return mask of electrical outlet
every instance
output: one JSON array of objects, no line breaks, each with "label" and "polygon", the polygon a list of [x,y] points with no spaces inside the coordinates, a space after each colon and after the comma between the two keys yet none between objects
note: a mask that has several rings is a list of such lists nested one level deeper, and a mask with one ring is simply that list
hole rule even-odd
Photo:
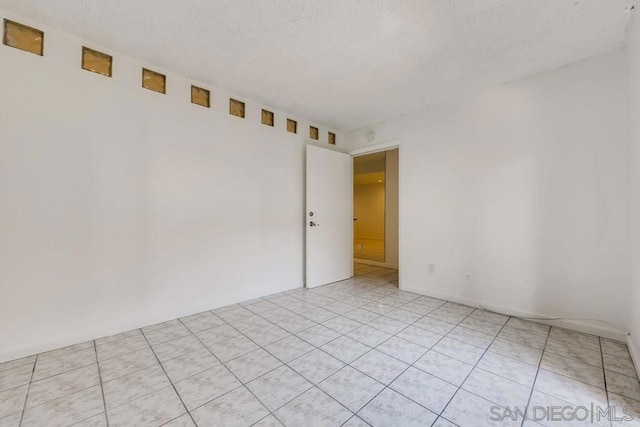
[{"label": "electrical outlet", "polygon": [[435,265],[433,264],[429,264],[428,266],[428,270],[430,274],[434,274],[435,270]]}]

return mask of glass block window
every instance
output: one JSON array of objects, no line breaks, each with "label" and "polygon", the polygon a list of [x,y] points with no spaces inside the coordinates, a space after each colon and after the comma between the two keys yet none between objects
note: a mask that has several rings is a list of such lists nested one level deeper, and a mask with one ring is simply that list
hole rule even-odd
[{"label": "glass block window", "polygon": [[166,94],[166,76],[162,74],[143,68],[142,79],[142,87],[159,93]]},{"label": "glass block window", "polygon": [[3,44],[12,47],[42,56],[43,56],[44,38],[44,32],[31,27],[29,27],[19,23],[5,19],[4,24]]},{"label": "glass block window", "polygon": [[287,131],[291,133],[297,133],[297,123],[296,121],[291,119],[287,119]]},{"label": "glass block window", "polygon": [[261,122],[262,124],[267,125],[273,127],[274,125],[274,113],[266,110],[262,109]]},{"label": "glass block window", "polygon": [[310,126],[310,135],[309,135],[311,139],[318,140],[319,138],[319,131],[317,127]]},{"label": "glass block window", "polygon": [[210,106],[210,91],[206,89],[191,85],[191,102],[198,105],[209,108]]},{"label": "glass block window", "polygon": [[109,77],[112,77],[112,56],[108,55],[86,47],[82,47],[82,69]]},{"label": "glass block window", "polygon": [[232,115],[243,118],[245,117],[245,103],[234,99],[230,99],[230,103],[229,112]]}]

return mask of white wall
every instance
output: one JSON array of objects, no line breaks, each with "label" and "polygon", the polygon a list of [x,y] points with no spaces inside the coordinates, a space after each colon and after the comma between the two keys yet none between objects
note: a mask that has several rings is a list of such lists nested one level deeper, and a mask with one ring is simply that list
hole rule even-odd
[{"label": "white wall", "polygon": [[630,237],[631,293],[628,302],[631,317],[631,322],[629,346],[636,362],[636,367],[640,374],[640,22],[637,10],[632,17],[628,32],[627,46],[629,86],[629,164],[630,170],[629,203]]},{"label": "white wall", "polygon": [[[190,104],[190,83],[198,83],[167,72],[168,92],[165,96],[140,88],[141,66],[162,70],[1,11],[0,18],[13,19],[46,30],[44,58],[0,45],[0,361],[98,337],[303,285],[303,162],[309,122],[298,119],[299,135],[286,133],[286,114],[275,110],[276,128],[260,125],[260,105],[248,100],[246,120],[228,115],[228,93],[212,89],[212,110]],[[80,52],[83,44],[114,54],[114,77],[110,79],[80,69]],[[320,126],[322,142],[326,147],[327,128]]]},{"label": "white wall", "polygon": [[385,263],[394,266],[398,266],[398,252],[399,226],[398,222],[399,212],[399,189],[398,185],[399,173],[399,162],[398,164],[399,154],[398,149],[386,151],[385,162],[386,162],[385,169]]},{"label": "white wall", "polygon": [[[560,323],[580,329],[623,339],[628,324],[629,269],[627,199],[627,81],[625,52],[618,51],[509,84],[445,105],[355,131],[345,135],[348,150],[367,146],[366,131],[374,128],[377,137],[373,144],[400,139],[400,280],[401,288],[513,313],[600,319],[610,324],[577,320]],[[435,264],[435,272],[429,275],[428,264]]]}]

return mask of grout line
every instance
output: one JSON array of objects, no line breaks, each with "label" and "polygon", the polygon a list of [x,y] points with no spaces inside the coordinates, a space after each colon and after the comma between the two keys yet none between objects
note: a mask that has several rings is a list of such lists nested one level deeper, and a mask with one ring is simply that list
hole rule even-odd
[{"label": "grout line", "polygon": [[[194,424],[197,425],[191,414],[177,390],[171,379],[168,375],[164,367],[160,361],[155,351],[149,342],[145,334],[141,331],[144,338],[147,342],[147,344],[156,358],[158,364],[163,371],[167,379],[171,385],[174,391],[178,397],[186,412]],[[183,323],[179,321],[181,325]],[[158,390],[154,390],[154,392]]]},{"label": "grout line", "polygon": [[[36,408],[50,403],[54,401],[68,397],[74,394],[79,393],[93,387],[100,385],[97,383],[72,391],[74,392],[68,392],[68,393],[49,400],[30,407],[31,408]],[[93,414],[96,415],[98,414]]]},{"label": "grout line", "polygon": [[[177,420],[186,415],[193,421],[193,419],[187,410],[187,413],[183,414],[180,415],[158,426],[161,427],[165,426]],[[185,408],[186,410],[186,407]],[[195,423],[194,424],[195,426]]]},{"label": "grout line", "polygon": [[[421,358],[436,345],[443,339],[447,336],[445,335],[444,335],[421,355],[418,359],[416,359],[413,363],[409,364],[403,361],[400,361],[408,365],[402,372],[391,380],[388,385],[384,384],[384,388],[363,405],[361,409],[358,412],[358,413],[368,405],[372,401],[385,390],[389,389],[394,392],[400,394],[404,397],[408,399],[412,402],[424,408],[430,412],[435,414],[437,418],[433,421],[435,422],[436,421],[440,414],[436,413],[433,411],[425,407],[421,404],[403,395],[392,388],[391,389],[390,385],[406,372],[409,368],[413,367],[416,362]],[[468,314],[456,324],[456,326],[466,319],[474,310],[472,312]],[[400,360],[396,358],[383,352],[383,354],[384,354],[397,360]],[[444,410],[448,404],[443,407],[443,409],[440,413],[444,412]],[[451,400],[454,397],[457,392],[457,391],[452,396]],[[352,368],[357,370],[360,372],[357,368],[352,366]],[[384,342],[379,345],[381,345],[382,344],[389,340],[385,340]],[[414,369],[418,369],[420,368],[416,368]],[[426,317],[426,314],[425,316],[422,317]],[[350,363],[349,366],[351,366]],[[458,389],[459,391],[459,386]]]},{"label": "grout line", "polygon": [[93,340],[93,346],[95,354],[96,360],[96,364],[97,366],[99,379],[102,398],[105,417],[107,423],[107,427],[109,426],[109,422],[106,405],[106,401],[103,384],[102,376],[100,368],[100,363],[98,359],[97,352],[96,343],[95,345],[95,340]]},{"label": "grout line", "polygon": [[27,389],[27,393],[25,395],[25,399],[23,404],[23,408],[21,414],[18,426],[20,427],[22,424],[24,418],[24,414],[26,411],[26,407],[29,396],[30,389],[33,377],[38,359],[38,355],[36,355],[33,365],[32,370]]},{"label": "grout line", "polygon": [[[464,383],[467,379],[475,370],[478,365],[488,351],[490,347],[497,338],[499,334],[506,325],[510,318],[509,316],[493,339],[476,362],[476,363],[472,365],[472,368],[469,372],[461,382],[457,389],[454,393],[449,400],[445,406],[444,404],[442,411],[438,415],[438,417],[442,415],[458,393],[461,390]],[[458,326],[468,318],[474,313],[477,309],[470,313],[463,319],[457,324]],[[481,396],[477,396],[483,399],[489,401],[489,400]],[[448,336],[451,331],[449,331],[443,338]],[[466,362],[459,361],[465,363],[470,364]],[[451,358],[455,360],[459,359]],[[475,395],[475,393],[469,392]],[[450,357],[452,356],[444,355]]]},{"label": "grout line", "polygon": [[610,407],[609,392],[608,393],[607,382],[607,378],[605,370],[604,360],[604,356],[602,352],[602,342],[600,336],[598,339],[600,349],[600,353],[602,365],[602,371],[605,390],[605,395],[608,409]]},{"label": "grout line", "polygon": [[[246,386],[245,382],[240,379],[227,365],[227,364],[220,359],[197,337],[196,338],[201,344],[228,370],[236,379],[240,384],[240,386],[233,389],[222,395],[210,400],[199,406],[192,409],[195,410],[225,395],[226,394],[236,390],[241,387],[244,387],[254,398],[260,402],[263,407],[271,414],[271,412],[253,392]],[[251,341],[261,349],[269,354],[270,356],[274,358],[281,364],[275,368],[268,371],[255,378],[256,379],[273,371],[279,368],[283,365],[282,362],[250,338],[245,336],[245,337]],[[242,355],[228,361],[230,361],[246,355],[257,350],[252,350]],[[235,328],[232,324],[228,324],[233,328],[244,337],[244,334]],[[190,415],[191,415],[191,411],[187,409]],[[253,378],[249,383],[254,380]],[[195,425],[195,419],[194,422]]]},{"label": "grout line", "polygon": [[[95,362],[91,362],[81,366],[77,366],[64,371],[58,372],[54,374],[31,381],[33,382],[38,382],[53,378],[60,375],[67,374],[80,369],[85,368],[92,365],[93,363],[97,363],[97,357],[96,355],[96,360]],[[95,353],[95,348],[94,350],[94,355]],[[90,349],[86,349],[84,350],[88,350]],[[34,371],[34,375],[35,377],[35,373]]]},{"label": "grout line", "polygon": [[531,390],[525,408],[525,416],[520,425],[523,426],[527,418],[526,414],[527,414],[535,388],[536,383],[539,372],[540,372],[541,366],[544,356],[545,349],[550,336],[551,330],[550,326],[548,329],[544,347],[543,347],[542,351],[534,379],[534,380],[531,386]]},{"label": "grout line", "polygon": [[[293,369],[287,364],[289,363],[284,363],[279,359],[269,352],[265,348],[261,346],[250,338],[245,335],[244,333],[237,329],[234,325],[230,324],[228,325],[237,331],[237,332],[246,338],[253,342],[261,349],[268,353],[273,357],[277,359],[281,364],[277,367],[269,371],[262,374],[249,382],[253,381],[277,369],[278,369],[283,366],[287,366],[289,369]],[[222,362],[220,359],[220,361],[224,367],[228,369],[231,373],[255,398],[262,403],[262,401],[247,387],[246,386],[244,382],[239,378],[230,370],[226,364],[226,362]],[[314,384],[310,382],[313,386],[308,389],[294,397],[290,400],[276,409],[276,411],[287,404],[301,395],[305,393],[312,388],[315,387],[319,389],[316,384]],[[318,347],[310,343],[307,343],[314,347],[314,349],[317,349],[323,352],[323,353],[328,354],[322,350]],[[273,325],[275,325],[276,324],[272,322],[256,313],[257,315]],[[271,411],[263,404],[270,414],[275,415],[273,416],[277,418],[274,412],[276,412],[275,411]],[[200,341],[199,337],[196,337],[205,348],[210,352],[212,351],[205,345]],[[310,351],[303,354],[292,360],[294,360],[299,359],[297,358],[302,357],[312,351],[311,349]],[[251,352],[252,351],[249,352],[244,354],[236,357],[236,358],[229,360],[233,360],[239,357],[241,357]],[[308,328],[305,329],[305,330],[318,325],[319,324],[321,324],[317,322],[313,322],[317,324]],[[258,329],[253,329],[246,332],[250,332],[253,330],[259,330],[263,328],[256,328]],[[212,400],[214,400],[223,396],[219,396]],[[281,339],[282,340],[288,338],[289,338],[289,336]],[[320,390],[326,394],[327,393],[322,390],[320,388]],[[338,331],[332,330],[333,331],[337,333],[339,333]],[[349,366],[349,364],[345,364],[345,366]],[[336,401],[343,406],[339,401]],[[312,303],[309,304],[311,304],[315,306],[316,305]],[[323,307],[317,306],[316,307],[322,308]],[[238,319],[236,320],[242,320],[242,318]],[[210,402],[211,401],[204,403],[206,404]],[[344,334],[340,334],[341,337]],[[302,340],[300,337],[296,337],[298,338]],[[343,367],[339,369],[343,369],[345,367]],[[314,321],[310,319],[309,319],[307,320]],[[297,333],[302,332],[301,330]],[[276,340],[278,341],[273,341],[276,342],[281,340]],[[290,334],[295,336],[295,334]],[[228,340],[224,340],[222,342],[226,341]],[[334,356],[328,355],[332,357]],[[194,408],[194,410],[196,409],[198,408]],[[347,410],[351,411],[347,408]],[[286,307],[282,307],[285,308],[286,310]],[[268,327],[268,324],[267,326],[264,327]],[[332,319],[327,319],[330,320]],[[235,390],[238,388],[234,389]]]}]

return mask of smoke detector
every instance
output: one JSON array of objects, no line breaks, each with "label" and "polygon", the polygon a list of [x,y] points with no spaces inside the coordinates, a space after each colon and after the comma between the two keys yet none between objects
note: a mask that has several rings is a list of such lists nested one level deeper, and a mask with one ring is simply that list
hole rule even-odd
[{"label": "smoke detector", "polygon": [[375,131],[373,130],[369,130],[366,134],[366,139],[371,142],[372,141],[375,139]]}]

